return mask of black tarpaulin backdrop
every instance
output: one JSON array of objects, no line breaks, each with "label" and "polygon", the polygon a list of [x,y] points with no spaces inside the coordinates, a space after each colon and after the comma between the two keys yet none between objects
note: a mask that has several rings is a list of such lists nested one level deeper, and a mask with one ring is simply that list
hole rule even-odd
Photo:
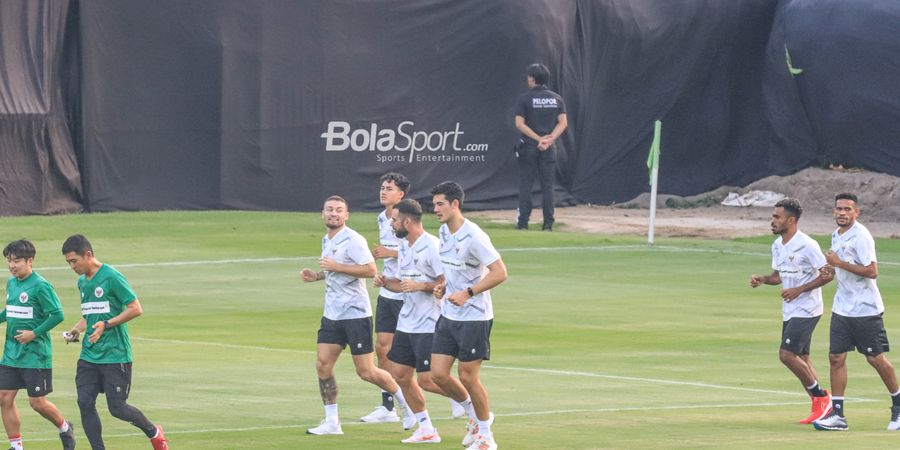
[{"label": "black tarpaulin backdrop", "polygon": [[[691,195],[725,184],[744,184],[771,174],[787,174],[814,164],[839,163],[900,175],[900,3],[875,0],[712,1],[610,0],[405,1],[379,0],[295,1],[199,0],[184,2],[10,0],[0,3],[0,215],[106,210],[230,208],[315,211],[325,196],[336,193],[347,197],[354,208],[377,208],[377,177],[388,171],[401,171],[413,180],[412,197],[426,199],[431,185],[452,178],[466,187],[469,208],[514,207],[516,169],[511,147],[517,135],[512,118],[516,96],[525,89],[524,68],[536,60],[551,67],[551,84],[568,102],[570,128],[559,144],[559,195],[593,203],[621,202],[648,190],[646,160],[655,118],[663,121],[660,191]],[[422,151],[409,152],[406,134]],[[790,74],[785,53],[789,53],[795,74]]]}]

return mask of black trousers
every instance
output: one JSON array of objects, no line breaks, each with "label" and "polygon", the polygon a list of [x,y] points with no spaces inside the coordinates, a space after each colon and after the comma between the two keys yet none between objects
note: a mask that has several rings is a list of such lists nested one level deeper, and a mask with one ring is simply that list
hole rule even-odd
[{"label": "black trousers", "polygon": [[518,227],[527,227],[532,210],[532,190],[535,178],[539,179],[542,192],[542,204],[544,227],[554,223],[554,180],[556,168],[556,154],[554,147],[542,152],[538,150],[536,141],[519,146],[518,152],[519,190]]}]

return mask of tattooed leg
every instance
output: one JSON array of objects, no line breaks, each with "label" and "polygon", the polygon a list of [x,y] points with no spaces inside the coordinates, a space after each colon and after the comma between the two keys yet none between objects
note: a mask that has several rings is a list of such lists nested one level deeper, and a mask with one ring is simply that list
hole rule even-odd
[{"label": "tattooed leg", "polygon": [[338,391],[335,378],[332,376],[326,379],[319,379],[319,383],[320,393],[324,404],[329,405],[336,404],[336,402]]}]

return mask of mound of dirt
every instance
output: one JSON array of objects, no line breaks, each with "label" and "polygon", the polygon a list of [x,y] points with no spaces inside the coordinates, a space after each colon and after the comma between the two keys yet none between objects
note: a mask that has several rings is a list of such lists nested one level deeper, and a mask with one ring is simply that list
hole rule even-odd
[{"label": "mound of dirt", "polygon": [[[861,170],[809,168],[788,176],[770,176],[752,183],[745,187],[724,186],[709,192],[687,197],[682,197],[671,195],[658,195],[657,208],[684,208],[719,205],[730,192],[742,194],[752,191],[773,191],[799,200],[805,211],[815,214],[830,214],[836,193],[847,192],[854,193],[859,197],[863,214],[867,219],[900,221],[900,177]],[[623,207],[649,208],[650,193],[644,193],[632,200],[623,204]]]},{"label": "mound of dirt", "polygon": [[[836,228],[831,212],[836,192],[852,192],[858,196],[862,205],[861,220],[875,236],[900,239],[900,178],[889,175],[857,170],[809,168],[789,176],[764,178],[744,187],[724,186],[703,194],[685,197],[660,194],[657,200],[658,207],[655,228],[656,236],[688,236],[714,238],[730,238],[768,234],[772,207],[726,207],[719,204],[731,192],[742,194],[755,190],[778,192],[798,199],[805,209],[799,227],[807,233],[828,234]],[[645,193],[628,202],[618,205],[584,205],[556,209],[557,228],[563,231],[567,230],[620,235],[647,235],[650,194]],[[515,210],[483,211],[467,215],[515,225]],[[539,219],[540,211],[538,207],[533,216]],[[540,229],[539,222],[531,228]]]}]

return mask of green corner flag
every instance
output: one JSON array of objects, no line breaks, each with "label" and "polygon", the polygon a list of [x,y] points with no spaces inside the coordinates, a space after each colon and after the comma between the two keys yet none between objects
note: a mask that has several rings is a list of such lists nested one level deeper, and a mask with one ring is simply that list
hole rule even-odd
[{"label": "green corner flag", "polygon": [[648,157],[647,161],[647,165],[649,172],[650,182],[648,183],[652,185],[652,173],[655,168],[658,168],[660,151],[661,129],[661,121],[656,120],[654,124],[654,137]]}]

